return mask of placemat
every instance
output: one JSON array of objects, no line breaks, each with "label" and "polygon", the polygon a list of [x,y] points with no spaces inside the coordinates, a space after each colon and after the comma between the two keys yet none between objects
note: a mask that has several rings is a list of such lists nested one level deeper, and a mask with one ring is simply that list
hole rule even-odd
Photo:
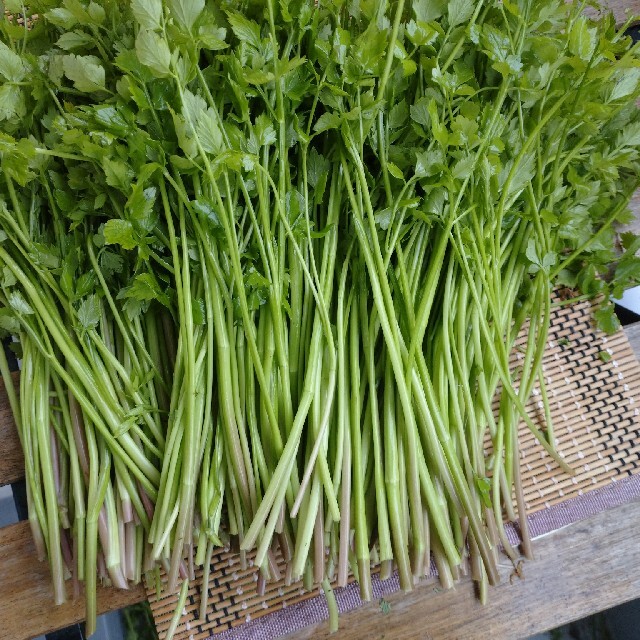
[{"label": "placemat", "polygon": [[[521,461],[525,500],[532,537],[540,536],[640,496],[640,367],[623,331],[607,336],[593,327],[591,303],[581,302],[567,306],[557,306],[552,310],[551,327],[543,361],[543,368],[560,455],[577,471],[572,477],[563,473],[547,455],[524,424],[520,425]],[[201,571],[197,570],[175,638],[182,640],[203,640],[212,636],[217,640],[270,640],[327,618],[328,612],[324,596],[317,591],[307,592],[299,582],[286,587],[284,580],[268,584],[263,595],[258,595],[258,573],[249,555],[248,568],[241,570],[238,555],[227,549],[219,549],[212,559],[208,614],[205,621],[198,621]],[[160,640],[164,638],[176,606],[177,594],[161,592],[159,598],[153,586],[148,593]],[[361,605],[357,584],[336,591],[339,609],[345,611]],[[399,589],[397,577],[382,581],[373,576],[373,599],[380,598]],[[543,412],[539,392],[536,388],[527,408],[534,421]],[[526,341],[526,327],[517,341],[513,357],[514,367],[522,356],[518,349]],[[516,527],[507,525],[507,534],[514,544],[519,540]]]}]

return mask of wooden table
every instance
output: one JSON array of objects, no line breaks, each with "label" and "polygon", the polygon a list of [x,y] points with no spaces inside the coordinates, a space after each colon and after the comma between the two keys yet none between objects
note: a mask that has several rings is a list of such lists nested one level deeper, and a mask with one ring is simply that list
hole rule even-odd
[{"label": "wooden table", "polygon": [[[502,584],[489,590],[489,604],[481,606],[470,581],[464,580],[452,591],[440,591],[438,582],[430,582],[407,594],[397,593],[386,598],[391,607],[389,613],[383,613],[380,604],[376,602],[341,616],[339,640],[417,639],[428,640],[512,640],[536,634],[640,597],[640,549],[635,532],[640,531],[640,502],[633,502],[557,531],[534,542],[535,560],[524,564],[522,580],[514,576],[511,581],[512,565],[506,561],[501,569]],[[286,637],[298,639],[329,638],[325,623],[309,627]]]}]

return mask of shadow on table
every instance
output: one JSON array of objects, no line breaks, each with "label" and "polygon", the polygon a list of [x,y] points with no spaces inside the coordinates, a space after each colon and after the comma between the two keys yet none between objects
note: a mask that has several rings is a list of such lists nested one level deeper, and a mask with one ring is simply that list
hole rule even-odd
[{"label": "shadow on table", "polygon": [[533,636],[527,640],[640,640],[640,601],[636,600],[615,607],[563,626],[545,633]]}]

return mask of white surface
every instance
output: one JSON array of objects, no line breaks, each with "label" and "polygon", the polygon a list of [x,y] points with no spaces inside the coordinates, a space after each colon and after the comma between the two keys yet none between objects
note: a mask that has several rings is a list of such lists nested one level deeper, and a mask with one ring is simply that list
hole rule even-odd
[{"label": "white surface", "polygon": [[2,486],[0,489],[0,528],[14,523],[18,521],[18,518],[14,503],[12,491],[10,486]]},{"label": "white surface", "polygon": [[622,298],[615,301],[623,307],[630,310],[639,315],[640,315],[640,287],[636,287],[626,290]]}]

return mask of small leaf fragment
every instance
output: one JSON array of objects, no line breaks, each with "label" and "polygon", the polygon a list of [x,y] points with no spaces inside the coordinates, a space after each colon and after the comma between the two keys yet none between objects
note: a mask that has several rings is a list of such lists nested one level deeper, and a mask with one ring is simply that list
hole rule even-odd
[{"label": "small leaf fragment", "polygon": [[608,363],[612,360],[612,356],[611,355],[608,351],[601,350],[598,354],[598,358],[604,363]]}]

